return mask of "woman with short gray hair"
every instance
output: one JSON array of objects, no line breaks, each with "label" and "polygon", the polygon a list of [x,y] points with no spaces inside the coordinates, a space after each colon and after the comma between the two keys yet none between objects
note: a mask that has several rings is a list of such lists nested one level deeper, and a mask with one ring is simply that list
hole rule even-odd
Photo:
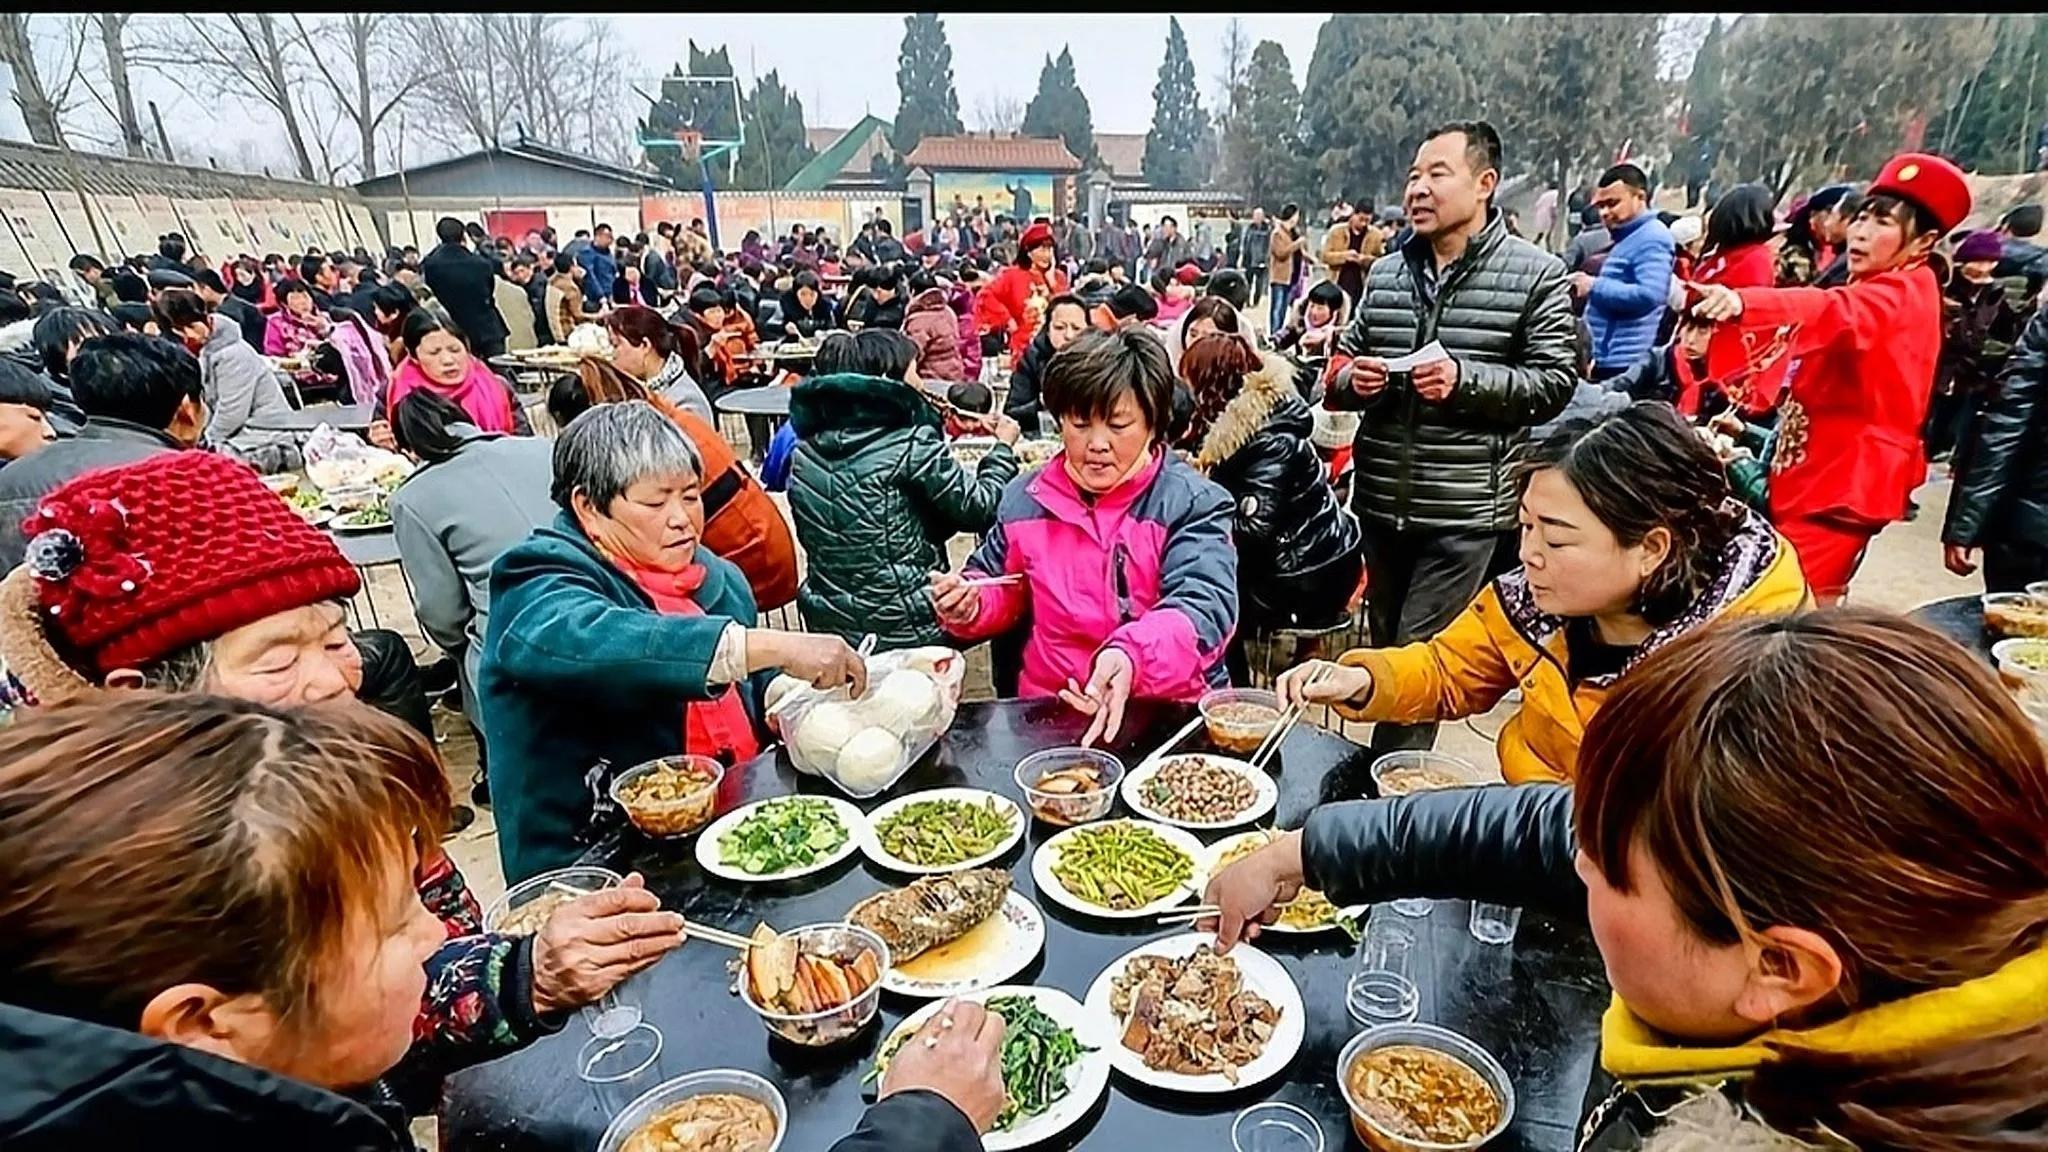
[{"label": "woman with short gray hair", "polygon": [[[552,495],[560,514],[498,560],[491,575],[491,612],[477,685],[501,855],[508,884],[572,862],[580,855],[592,805],[591,768],[620,769],[681,752],[711,756],[732,767],[759,753],[758,693],[775,671],[786,671],[820,686],[865,688],[865,666],[842,639],[753,627],[758,612],[746,579],[735,566],[699,546],[704,521],[700,459],[688,438],[665,415],[643,400],[595,406],[574,419],[555,442]],[[732,774],[726,786],[736,796],[742,782]]]}]

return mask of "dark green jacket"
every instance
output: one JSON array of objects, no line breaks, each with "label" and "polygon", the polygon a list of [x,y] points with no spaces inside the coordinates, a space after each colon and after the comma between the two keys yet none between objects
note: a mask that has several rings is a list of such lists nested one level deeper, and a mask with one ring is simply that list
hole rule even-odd
[{"label": "dark green jacket", "polygon": [[880,650],[943,643],[928,589],[929,573],[947,568],[945,542],[956,532],[984,533],[993,522],[1002,490],[1019,470],[1011,448],[997,444],[972,471],[961,467],[950,453],[937,411],[904,382],[847,373],[816,378],[796,386],[791,397],[791,422],[799,437],[787,489],[797,534],[806,555],[807,574],[798,596],[808,629],[837,634],[856,645],[865,633],[875,633]]},{"label": "dark green jacket", "polygon": [[[598,552],[571,517],[563,514],[499,557],[491,573],[491,610],[477,684],[502,861],[507,885],[574,862],[586,846],[579,839],[594,806],[585,773],[601,759],[617,770],[682,751],[685,702],[710,699],[706,677],[719,635],[730,621],[754,627],[757,609],[746,579],[733,564],[699,549],[708,576],[696,599],[705,615],[693,617],[662,615],[642,590]],[[741,686],[752,714],[762,683]]]}]

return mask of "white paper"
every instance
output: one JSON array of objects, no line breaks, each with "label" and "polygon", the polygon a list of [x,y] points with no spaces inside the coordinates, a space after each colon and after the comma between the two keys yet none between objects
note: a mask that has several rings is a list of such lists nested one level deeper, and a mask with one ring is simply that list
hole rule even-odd
[{"label": "white paper", "polygon": [[1433,340],[1427,345],[1407,355],[1386,361],[1386,369],[1389,373],[1410,372],[1419,367],[1438,362],[1449,360],[1449,355],[1439,341]]}]

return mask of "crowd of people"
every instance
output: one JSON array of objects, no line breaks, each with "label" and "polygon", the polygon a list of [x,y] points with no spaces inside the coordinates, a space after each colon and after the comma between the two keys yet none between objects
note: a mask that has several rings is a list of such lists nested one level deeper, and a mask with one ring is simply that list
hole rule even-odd
[{"label": "crowd of people", "polygon": [[[0,1133],[99,1148],[145,1124],[168,1143],[398,1149],[445,1074],[529,1044],[686,941],[686,925],[638,880],[564,903],[534,937],[492,934],[441,840],[459,808],[434,747],[428,673],[397,633],[349,626],[357,570],[258,476],[301,466],[298,442],[263,417],[326,398],[372,406],[368,439],[416,463],[389,506],[419,618],[474,729],[508,883],[578,861],[608,826],[594,799],[614,771],[684,751],[742,770],[772,741],[761,699],[773,676],[864,691],[860,646],[988,645],[998,694],[1060,702],[1087,719],[1083,743],[1118,743],[1133,699],[1183,702],[1251,679],[1253,638],[1288,635],[1278,695],[1371,723],[1374,753],[1431,747],[1437,725],[1520,699],[1497,741],[1504,785],[1378,800],[1355,771],[1332,772],[1308,823],[1209,880],[1221,945],[1252,936],[1304,884],[1343,904],[1419,894],[1539,906],[1588,921],[1617,997],[1602,1026],[1600,1128],[1651,1140],[1721,1095],[1785,1137],[1888,1149],[2035,1146],[2048,1047],[2048,752],[1998,677],[1957,646],[1898,618],[1839,606],[1867,547],[1942,457],[1955,469],[1944,561],[2000,590],[2048,578],[2048,266],[2037,205],[1966,234],[1970,187],[1946,159],[1916,152],[1780,209],[1761,185],[1728,188],[1700,216],[1663,216],[1638,165],[1603,172],[1563,258],[1528,240],[1496,201],[1505,157],[1490,124],[1454,121],[1419,145],[1397,210],[1340,203],[1318,244],[1293,203],[1228,228],[1009,217],[957,202],[902,238],[880,217],[844,244],[805,225],[721,253],[701,225],[498,237],[448,217],[433,248],[197,262],[176,235],[135,263],[74,262],[89,302],[42,283],[0,284],[0,689],[12,714],[0,755]],[[964,1151],[1001,1109],[1000,1019],[959,1004],[891,1064],[876,1105],[838,1148]],[[750,352],[768,341],[807,348],[782,430],[728,443],[715,402],[781,374]],[[607,345],[543,388],[550,439],[491,360],[593,326]],[[1322,651],[1364,605],[1372,646]],[[946,542],[978,538],[956,572]]]}]

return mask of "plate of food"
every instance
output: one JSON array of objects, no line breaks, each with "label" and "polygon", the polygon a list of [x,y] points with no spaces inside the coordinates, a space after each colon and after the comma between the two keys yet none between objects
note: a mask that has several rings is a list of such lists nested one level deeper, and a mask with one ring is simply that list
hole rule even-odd
[{"label": "plate of food", "polygon": [[370,506],[333,515],[329,525],[335,530],[345,533],[365,533],[385,530],[391,528],[392,522],[387,503],[380,498]]},{"label": "plate of food", "polygon": [[1985,626],[1994,635],[2010,638],[2048,638],[2048,598],[2026,592],[1985,594],[1982,598]]},{"label": "plate of food", "polygon": [[1107,919],[1138,919],[1161,913],[1200,892],[1203,880],[1198,863],[1206,856],[1202,843],[1185,830],[1149,821],[1113,820],[1067,829],[1043,843],[1032,858],[1033,879],[1040,893],[1072,910]]},{"label": "plate of food", "polygon": [[873,862],[894,871],[915,874],[936,874],[975,868],[1003,856],[1022,838],[1025,821],[1020,807],[1012,800],[991,792],[966,788],[944,788],[918,792],[883,805],[868,815],[871,834],[863,840],[862,849]]},{"label": "plate of food", "polygon": [[1254,821],[1272,812],[1278,800],[1277,782],[1245,761],[1212,754],[1176,754],[1142,764],[1126,775],[1120,791],[1125,802],[1142,817],[1177,827],[1200,830],[1226,829]]},{"label": "plate of food", "polygon": [[883,977],[884,989],[898,994],[926,998],[941,998],[989,988],[1009,980],[1028,967],[1044,946],[1046,931],[1042,914],[1028,899],[1013,890],[1009,872],[993,868],[980,868],[956,873],[921,877],[910,885],[868,897],[850,909],[847,921],[874,934],[888,946],[893,964]]},{"label": "plate of food", "polygon": [[866,825],[859,811],[849,803],[832,797],[797,795],[767,799],[733,810],[710,825],[698,841],[695,858],[705,871],[719,878],[742,883],[787,880],[809,875],[836,865],[857,851]]},{"label": "plate of food", "polygon": [[[983,1136],[982,1147],[989,1152],[1011,1152],[1046,1141],[1082,1119],[1107,1090],[1115,1034],[1105,1018],[1058,989],[1002,985],[960,998],[979,1003],[1004,1019],[1005,1031],[1001,1055],[1006,1101],[991,1130]],[[879,1083],[891,1058],[945,1003],[933,1003],[906,1018],[883,1042],[865,1083]]]},{"label": "plate of food", "polygon": [[[1368,911],[1368,905],[1335,906],[1321,892],[1303,887],[1293,900],[1282,906],[1280,918],[1273,924],[1262,926],[1263,931],[1296,934],[1305,934],[1340,929],[1357,939],[1361,930],[1361,921]],[[1226,866],[1249,855],[1282,833],[1273,829],[1256,829],[1223,839],[1210,847],[1206,873],[1213,877]]]},{"label": "plate of food", "polygon": [[1111,963],[1091,985],[1085,1003],[1089,1012],[1113,1019],[1119,1037],[1112,1054],[1113,1067],[1139,1082],[1164,1089],[1201,1094],[1223,1093],[1266,1080],[1282,1072],[1303,1045],[1306,1015],[1298,989],[1277,960],[1243,943],[1226,955],[1216,954],[1213,933],[1188,933],[1149,942]]}]

